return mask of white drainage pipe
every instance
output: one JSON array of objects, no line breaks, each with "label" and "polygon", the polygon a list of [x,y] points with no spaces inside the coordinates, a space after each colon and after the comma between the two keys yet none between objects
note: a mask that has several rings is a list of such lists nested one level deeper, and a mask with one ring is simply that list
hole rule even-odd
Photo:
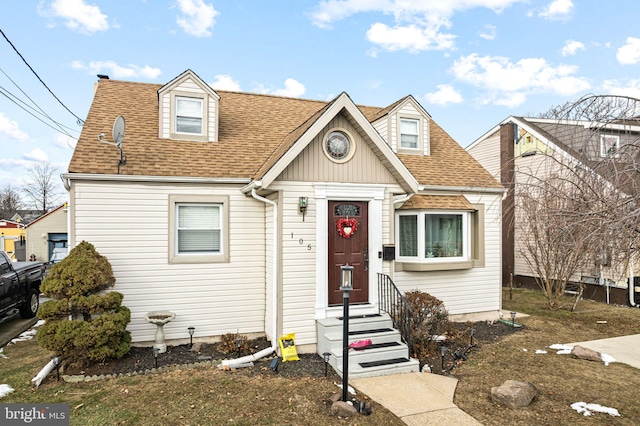
[{"label": "white drainage pipe", "polygon": [[55,367],[53,360],[51,360],[30,382],[34,382],[36,387],[38,387],[44,379]]},{"label": "white drainage pipe", "polygon": [[227,369],[237,368],[245,366],[244,364],[248,364],[271,354],[275,351],[275,347],[272,346],[254,354],[235,359],[229,360],[223,360],[222,363],[218,365],[218,369],[229,370]]}]

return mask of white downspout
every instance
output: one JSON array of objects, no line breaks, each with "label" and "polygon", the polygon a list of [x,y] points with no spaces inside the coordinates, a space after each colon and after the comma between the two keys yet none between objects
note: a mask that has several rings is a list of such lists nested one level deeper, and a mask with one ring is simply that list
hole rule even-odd
[{"label": "white downspout", "polygon": [[630,250],[631,256],[630,254],[629,277],[628,288],[629,302],[630,306],[634,307],[638,306],[635,300],[635,295],[634,270],[633,257],[634,253],[633,250]]},{"label": "white downspout", "polygon": [[278,262],[277,225],[278,227],[277,203],[258,195],[255,188],[252,188],[251,193],[253,198],[264,203],[272,205],[274,209],[273,226],[273,314],[273,327],[272,346],[257,353],[239,358],[230,360],[223,360],[218,368],[227,369],[238,367],[277,352],[277,324],[278,288],[277,278],[278,276]]}]

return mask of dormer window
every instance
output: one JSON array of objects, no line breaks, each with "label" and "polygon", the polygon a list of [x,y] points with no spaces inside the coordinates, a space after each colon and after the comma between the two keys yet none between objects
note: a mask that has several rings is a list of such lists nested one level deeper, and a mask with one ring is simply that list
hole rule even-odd
[{"label": "dormer window", "polygon": [[419,149],[419,135],[418,131],[419,125],[419,119],[400,118],[400,149]]},{"label": "dormer window", "polygon": [[176,104],[175,107],[176,114],[175,123],[175,133],[202,135],[203,110],[203,100],[196,98],[180,97],[176,96],[175,99]]},{"label": "dormer window", "polygon": [[601,135],[600,142],[600,156],[604,158],[618,158],[619,156],[618,152],[620,147],[620,143],[619,136],[615,135]]}]

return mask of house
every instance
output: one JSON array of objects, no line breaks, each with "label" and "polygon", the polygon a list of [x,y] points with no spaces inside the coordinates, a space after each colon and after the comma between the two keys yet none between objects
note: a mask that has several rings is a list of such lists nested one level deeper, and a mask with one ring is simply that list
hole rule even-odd
[{"label": "house", "polygon": [[[418,289],[442,299],[451,315],[461,318],[475,315],[497,317],[501,308],[500,263],[500,201],[504,188],[434,121],[412,95],[383,108],[356,105],[346,92],[329,102],[215,90],[189,69],[164,85],[119,81],[101,78],[67,173],[62,174],[69,192],[70,248],[86,239],[111,261],[117,282],[114,290],[124,293],[124,304],[133,311],[129,329],[134,343],[153,342],[155,327],[143,320],[146,312],[165,309],[177,314],[164,328],[166,339],[187,343],[187,327],[195,327],[195,339],[211,340],[225,333],[262,334],[273,342],[279,337],[292,332],[299,352],[319,351],[319,322],[342,316],[343,295],[340,289],[340,267],[348,263],[354,268],[351,314],[363,318],[380,313],[379,281],[390,278],[401,292]],[[126,130],[116,132],[115,139],[124,133],[119,145],[108,134],[118,116],[124,117]]]},{"label": "house", "polygon": [[65,203],[30,222],[26,227],[26,251],[29,255],[35,255],[37,260],[44,262],[50,262],[54,249],[67,247],[68,234],[67,230],[68,224],[67,204]]},{"label": "house", "polygon": [[21,223],[8,220],[0,220],[0,250],[5,251],[11,260],[13,261],[17,260],[16,253],[16,249],[25,238],[25,225]]},{"label": "house", "polygon": [[[635,146],[640,135],[640,126],[637,120],[598,122],[590,120],[560,120],[544,118],[509,116],[472,143],[465,149],[481,164],[507,187],[514,181],[516,186],[503,200],[502,242],[503,270],[502,280],[504,285],[508,285],[512,276],[517,285],[536,286],[532,279],[535,275],[526,262],[522,253],[521,228],[516,217],[515,222],[506,216],[513,211],[519,188],[531,176],[543,180],[552,174],[560,162],[589,170],[604,184],[624,193],[637,193],[629,186],[637,183],[637,176],[625,181],[611,179],[612,164],[621,172],[625,166],[625,148]],[[595,299],[625,304],[627,296],[633,305],[640,301],[640,293],[634,293],[634,286],[627,287],[627,279],[633,280],[639,273],[633,269],[633,262],[628,266],[629,257],[618,263],[610,261],[610,256],[605,253],[590,267],[584,267],[571,279],[590,287],[584,294],[591,294]]]}]

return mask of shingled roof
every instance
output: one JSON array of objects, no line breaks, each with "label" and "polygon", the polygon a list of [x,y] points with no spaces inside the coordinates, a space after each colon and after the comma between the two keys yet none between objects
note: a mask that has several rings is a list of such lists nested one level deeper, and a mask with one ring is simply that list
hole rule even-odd
[{"label": "shingled roof", "polygon": [[[235,179],[250,179],[260,175],[288,145],[302,133],[326,110],[330,103],[322,101],[216,90],[219,97],[219,130],[217,142],[195,142],[159,138],[159,121],[158,90],[162,85],[101,79],[97,85],[95,96],[69,166],[69,173],[145,176],[220,178]],[[431,120],[431,156],[402,155],[398,156],[420,183],[424,185],[499,188],[500,184],[445,132]],[[115,147],[97,142],[98,135],[104,133],[108,135],[105,139],[109,140],[114,120],[119,114],[126,118],[126,128],[123,144],[123,152],[126,157],[126,164],[119,167],[119,152]],[[357,106],[371,123],[392,109],[396,102],[387,108]]]}]

